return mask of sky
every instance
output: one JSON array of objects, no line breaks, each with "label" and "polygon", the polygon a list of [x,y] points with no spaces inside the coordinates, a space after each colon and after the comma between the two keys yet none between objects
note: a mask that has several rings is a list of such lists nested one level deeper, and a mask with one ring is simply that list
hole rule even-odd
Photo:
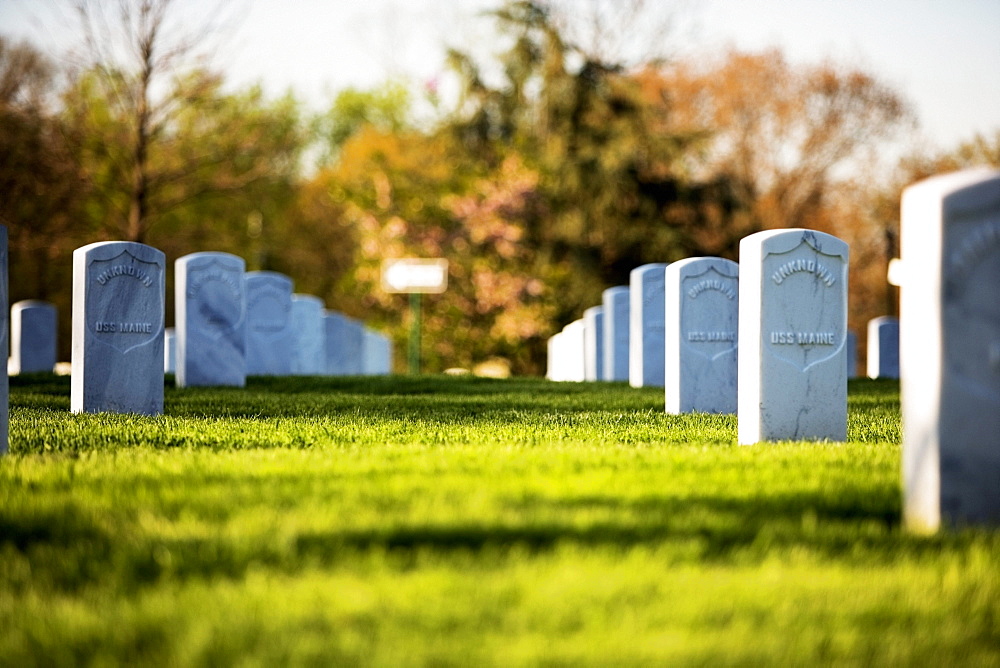
[{"label": "sky", "polygon": [[[863,69],[899,91],[910,102],[919,123],[919,140],[924,148],[947,150],[977,134],[1000,132],[1000,0],[659,0],[659,6],[668,6],[676,22],[670,51],[678,57],[702,58],[729,46],[754,51],[778,46],[790,61],[802,64],[829,61]],[[228,0],[227,33],[215,61],[235,86],[260,82],[269,94],[278,95],[290,89],[317,110],[327,106],[338,91],[346,87],[373,87],[391,78],[403,78],[419,82],[447,81],[444,54],[448,45],[486,57],[500,49],[490,21],[481,14],[496,5],[497,0]],[[53,56],[63,55],[75,38],[71,13],[63,9],[69,0],[0,0],[0,34],[29,38]],[[200,0],[178,0],[180,11],[194,14],[206,4]],[[567,5],[585,12],[590,0],[565,0]]]}]

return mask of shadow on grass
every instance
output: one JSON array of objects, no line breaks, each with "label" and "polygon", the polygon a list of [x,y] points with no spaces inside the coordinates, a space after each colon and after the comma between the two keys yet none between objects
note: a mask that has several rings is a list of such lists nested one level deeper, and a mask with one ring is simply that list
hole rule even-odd
[{"label": "shadow on grass", "polygon": [[409,525],[361,530],[333,526],[323,531],[307,531],[273,540],[217,537],[158,540],[127,530],[128,540],[95,517],[82,513],[50,511],[12,518],[0,510],[0,550],[12,548],[24,553],[55,588],[74,590],[96,581],[114,580],[127,589],[165,578],[238,578],[257,565],[290,572],[306,567],[328,567],[383,553],[404,567],[421,557],[444,562],[473,559],[486,566],[511,554],[545,555],[565,546],[620,552],[640,547],[658,551],[667,563],[757,563],[769,557],[807,553],[815,557],[864,564],[892,564],[903,558],[938,560],[944,551],[964,552],[973,544],[987,544],[991,551],[1000,550],[1000,532],[965,530],[924,538],[901,532],[898,496],[853,486],[833,494],[802,492],[747,499],[713,495],[691,495],[683,498],[653,497],[629,500],[604,495],[565,499],[528,498],[509,503],[502,522],[461,519],[446,525]]},{"label": "shadow on grass", "polygon": [[[572,413],[612,408],[631,410],[662,409],[662,390],[655,388],[634,389],[623,383],[558,383],[539,378],[494,379],[469,376],[425,376],[331,377],[315,376],[249,377],[245,388],[217,387],[175,388],[172,375],[165,378],[165,413],[169,416],[261,419],[271,417],[311,417],[348,412],[356,414],[361,411],[377,417],[421,413],[421,417],[467,413],[489,409],[490,414],[511,410],[544,412],[554,410]],[[69,409],[70,377],[50,374],[32,374],[11,377],[11,407],[65,412]]]}]

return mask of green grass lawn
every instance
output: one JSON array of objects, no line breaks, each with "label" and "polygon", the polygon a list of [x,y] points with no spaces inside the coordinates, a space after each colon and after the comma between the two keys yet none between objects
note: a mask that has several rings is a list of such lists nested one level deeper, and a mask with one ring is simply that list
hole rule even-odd
[{"label": "green grass lawn", "polygon": [[922,538],[901,531],[899,398],[897,383],[859,381],[851,385],[848,444],[786,443],[738,447],[735,416],[666,416],[659,390],[636,390],[621,384],[559,384],[533,379],[494,380],[470,378],[252,379],[246,390],[167,390],[165,417],[69,414],[69,379],[35,376],[11,378],[11,454],[0,461],[0,665],[134,664],[139,665],[635,665],[1000,665],[1000,531],[960,530]]}]

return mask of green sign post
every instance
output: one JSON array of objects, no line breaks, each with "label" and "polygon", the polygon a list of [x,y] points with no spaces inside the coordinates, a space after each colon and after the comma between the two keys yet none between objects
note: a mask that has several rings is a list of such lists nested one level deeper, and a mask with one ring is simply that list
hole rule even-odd
[{"label": "green sign post", "polygon": [[421,321],[421,304],[422,294],[433,294],[442,293],[447,289],[448,260],[440,258],[425,259],[411,258],[384,260],[382,270],[382,286],[385,291],[391,293],[409,293],[411,321],[408,356],[409,373],[415,375],[420,373]]},{"label": "green sign post", "polygon": [[411,292],[409,296],[411,319],[411,326],[409,340],[408,360],[409,362],[409,373],[412,375],[420,374],[421,317],[421,305],[422,293]]}]

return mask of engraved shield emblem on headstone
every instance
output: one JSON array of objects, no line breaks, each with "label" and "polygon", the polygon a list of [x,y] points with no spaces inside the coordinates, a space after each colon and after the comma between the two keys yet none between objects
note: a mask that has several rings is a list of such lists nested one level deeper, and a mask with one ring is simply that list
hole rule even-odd
[{"label": "engraved shield emblem on headstone", "polygon": [[162,336],[164,311],[163,303],[164,279],[160,265],[134,257],[128,250],[124,250],[118,255],[107,260],[93,259],[87,267],[87,294],[85,315],[87,328],[96,339],[124,353],[149,343]]},{"label": "engraved shield emblem on headstone", "polygon": [[844,345],[846,338],[846,290],[841,283],[845,280],[847,259],[839,254],[830,254],[816,248],[806,237],[792,250],[780,253],[768,253],[763,260],[762,273],[765,282],[764,289],[772,294],[764,299],[762,308],[763,336],[766,350],[802,371],[836,356]]},{"label": "engraved shield emblem on headstone", "polygon": [[[738,297],[738,278],[721,272],[714,266],[709,266],[702,273],[683,277],[680,286],[682,295],[681,308],[681,342],[684,348],[712,361],[737,348],[737,332],[736,311],[733,305]],[[697,309],[697,318],[691,312]]]},{"label": "engraved shield emblem on headstone", "polygon": [[244,316],[244,302],[242,292],[242,272],[237,272],[219,262],[213,260],[207,263],[191,267],[189,271],[188,288],[190,328],[201,336],[214,340],[232,332],[241,322]]},{"label": "engraved shield emblem on headstone", "polygon": [[654,273],[650,271],[643,276],[642,290],[643,308],[643,326],[647,333],[652,331],[657,337],[662,337],[662,333],[665,329],[664,317],[663,313],[665,296],[664,291],[663,269],[660,269]]},{"label": "engraved shield emblem on headstone", "polygon": [[290,323],[291,302],[288,293],[276,286],[266,284],[258,287],[251,296],[252,302],[248,306],[248,327],[253,331],[267,337],[281,335]]},{"label": "engraved shield emblem on headstone", "polygon": [[944,342],[946,362],[954,371],[966,390],[974,394],[994,400],[1000,399],[1000,302],[996,292],[1000,279],[1000,220],[988,220],[989,212],[946,228],[946,267],[944,289],[944,322],[955,323],[944,332],[948,340]]}]

